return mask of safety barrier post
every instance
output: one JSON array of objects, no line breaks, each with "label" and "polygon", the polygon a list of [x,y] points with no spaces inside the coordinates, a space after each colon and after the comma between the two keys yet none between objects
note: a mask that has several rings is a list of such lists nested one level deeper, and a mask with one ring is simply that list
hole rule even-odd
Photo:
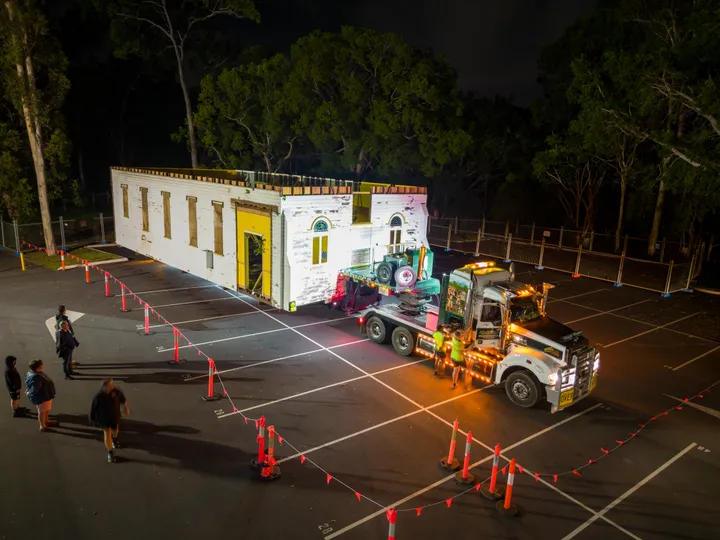
[{"label": "safety barrier post", "polygon": [[259,432],[256,438],[256,441],[258,445],[257,459],[251,460],[251,467],[255,469],[259,469],[263,467],[266,461],[265,444],[265,427],[266,421],[264,416],[261,416],[258,422],[258,426]]},{"label": "safety barrier post", "polygon": [[18,221],[14,218],[13,223],[16,251],[16,255],[19,255],[21,252],[21,246],[19,232],[19,226]]},{"label": "safety barrier post", "polygon": [[101,232],[101,243],[104,244],[106,243],[105,232],[104,222],[104,218],[103,213],[100,213],[99,216]]},{"label": "safety barrier post", "polygon": [[621,255],[620,260],[618,272],[616,281],[614,284],[615,287],[621,287],[622,285],[622,276],[626,254],[624,250]]},{"label": "safety barrier post", "polygon": [[482,235],[481,229],[478,229],[475,249],[474,256],[477,257],[479,256],[479,250],[481,238],[481,233]]},{"label": "safety barrier post", "polygon": [[453,424],[451,439],[448,455],[440,459],[440,467],[445,470],[450,470],[454,472],[459,471],[461,467],[459,461],[454,457],[456,445],[456,441],[459,424],[459,420],[456,419]]},{"label": "safety barrier post", "polygon": [[692,257],[689,271],[685,289],[687,291],[691,291],[690,287],[693,276],[693,273],[695,269],[697,251],[694,251]]},{"label": "safety barrier post", "polygon": [[471,432],[467,433],[464,461],[462,471],[456,473],[455,477],[455,481],[461,484],[471,484],[475,483],[475,476],[471,473],[469,473],[469,469],[471,452],[472,436]]},{"label": "safety barrier post", "polygon": [[481,490],[482,495],[489,499],[496,500],[502,499],[503,495],[497,488],[497,478],[501,449],[499,444],[497,444],[494,449],[493,463],[492,466],[491,478],[489,487],[481,486]]},{"label": "safety barrier post", "polygon": [[65,229],[64,220],[62,216],[59,216],[59,223],[61,242],[61,246],[64,251],[67,251],[67,249],[65,237]]},{"label": "safety barrier post", "polygon": [[106,270],[104,273],[105,293],[105,297],[111,297],[110,291],[109,274]]},{"label": "safety barrier post", "polygon": [[564,226],[561,226],[559,236],[559,240],[557,248],[559,250],[563,249],[562,248],[563,238],[564,230]]},{"label": "safety barrier post", "polygon": [[582,245],[581,243],[578,247],[578,255],[577,255],[575,271],[572,275],[573,278],[579,278],[580,276],[579,269],[580,271],[580,263],[582,252]]},{"label": "safety barrier post", "polygon": [[508,234],[507,237],[507,242],[506,253],[504,262],[508,263],[511,262],[510,254],[511,252],[512,234]]},{"label": "safety barrier post", "polygon": [[672,273],[674,262],[672,259],[669,264],[667,277],[666,279],[666,283],[664,291],[661,296],[664,297],[669,297],[670,295],[670,288]]},{"label": "safety barrier post", "polygon": [[21,267],[22,271],[25,271],[26,269],[23,252],[21,250],[19,255],[21,264]]},{"label": "safety barrier post", "polygon": [[502,515],[508,517],[516,516],[518,513],[518,508],[514,505],[512,505],[512,495],[514,480],[516,469],[516,461],[514,457],[510,462],[508,474],[504,501],[498,501],[496,507],[501,514]]},{"label": "safety barrier post", "polygon": [[89,263],[86,259],[86,261],[84,261],[85,273],[85,280],[86,284],[90,284],[91,283],[89,271]]},{"label": "safety barrier post", "polygon": [[448,231],[445,251],[450,251],[450,247],[452,230],[452,223],[448,221]]},{"label": "safety barrier post", "polygon": [[127,309],[126,300],[126,291],[125,293],[126,288],[124,284],[121,284],[121,292],[122,304],[121,311],[124,312],[128,312],[129,310]]},{"label": "safety barrier post", "polygon": [[65,256],[65,252],[62,250],[60,250],[61,262],[61,267],[62,271],[65,271],[66,269]]},{"label": "safety barrier post", "polygon": [[389,524],[388,533],[388,540],[395,540],[395,533],[397,513],[395,509],[386,510],[386,516],[388,520]]},{"label": "safety barrier post", "polygon": [[533,222],[531,227],[531,231],[530,244],[533,245],[534,245],[535,227],[535,223]]},{"label": "safety barrier post", "polygon": [[485,231],[485,227],[486,223],[485,216],[483,216],[481,226],[481,235],[484,239]]},{"label": "safety barrier post", "polygon": [[263,480],[270,481],[275,480],[279,478],[281,474],[280,467],[278,466],[274,456],[274,452],[275,430],[274,426],[268,426],[268,447],[267,460],[264,467],[261,470],[261,476]]},{"label": "safety barrier post", "polygon": [[219,394],[214,392],[214,378],[216,370],[214,362],[212,358],[208,358],[209,371],[208,384],[208,388],[207,395],[202,398],[206,401],[215,401],[220,400],[222,396]]},{"label": "safety barrier post", "polygon": [[541,245],[539,259],[538,265],[535,268],[538,270],[542,270],[544,269],[543,264],[544,253],[545,247],[545,237],[543,237],[541,243]]},{"label": "safety barrier post", "polygon": [[180,334],[178,328],[174,327],[173,326],[174,348],[174,356],[173,360],[167,362],[170,364],[175,365],[180,364],[185,362],[186,360],[180,358],[179,353],[179,346]]}]

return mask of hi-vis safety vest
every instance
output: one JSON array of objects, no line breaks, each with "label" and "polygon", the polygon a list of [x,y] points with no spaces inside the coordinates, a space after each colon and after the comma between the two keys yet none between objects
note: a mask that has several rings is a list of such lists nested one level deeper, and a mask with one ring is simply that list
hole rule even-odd
[{"label": "hi-vis safety vest", "polygon": [[452,348],[451,357],[454,361],[459,362],[464,362],[464,356],[463,352],[465,347],[463,342],[455,337],[453,337],[452,342]]},{"label": "hi-vis safety vest", "polygon": [[445,339],[445,335],[442,331],[438,330],[433,335],[433,337],[435,341],[435,350],[438,351],[442,351],[443,349]]}]

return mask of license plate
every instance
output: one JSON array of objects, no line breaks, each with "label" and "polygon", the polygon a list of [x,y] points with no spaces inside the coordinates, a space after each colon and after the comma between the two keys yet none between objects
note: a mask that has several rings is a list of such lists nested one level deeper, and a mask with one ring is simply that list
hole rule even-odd
[{"label": "license plate", "polygon": [[596,385],[597,381],[597,374],[593,374],[590,385],[590,391],[592,392]]},{"label": "license plate", "polygon": [[572,403],[574,396],[574,389],[568,389],[570,390],[563,391],[560,395],[559,403],[559,407],[563,407],[568,405]]}]

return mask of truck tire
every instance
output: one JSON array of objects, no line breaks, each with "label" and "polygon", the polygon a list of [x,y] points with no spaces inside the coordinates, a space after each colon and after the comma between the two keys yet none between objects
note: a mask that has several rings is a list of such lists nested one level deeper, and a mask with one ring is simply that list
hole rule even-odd
[{"label": "truck tire", "polygon": [[413,352],[415,348],[415,335],[406,328],[399,326],[393,330],[391,341],[395,350],[399,355],[406,356],[410,356]]},{"label": "truck tire", "polygon": [[378,281],[379,282],[386,285],[390,284],[392,280],[394,272],[393,271],[393,267],[390,263],[382,262],[377,266],[375,274]]},{"label": "truck tire", "polygon": [[416,283],[417,279],[417,275],[415,271],[412,266],[407,265],[399,268],[395,273],[395,282],[398,287],[410,288]]},{"label": "truck tire", "polygon": [[366,323],[366,331],[369,339],[375,343],[382,344],[387,342],[387,328],[385,322],[377,316],[371,316]]},{"label": "truck tire", "polygon": [[537,381],[532,375],[524,371],[515,371],[508,376],[505,383],[505,387],[506,393],[509,398],[514,404],[524,408],[532,408],[537,404],[541,396],[541,390]]}]

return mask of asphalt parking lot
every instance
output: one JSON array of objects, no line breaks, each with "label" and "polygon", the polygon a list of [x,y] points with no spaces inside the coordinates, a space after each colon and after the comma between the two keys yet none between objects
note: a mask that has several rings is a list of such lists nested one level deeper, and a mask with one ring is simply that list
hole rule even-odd
[{"label": "asphalt parking lot", "polygon": [[[82,272],[0,272],[0,344],[4,353],[17,355],[22,372],[31,358],[44,358],[58,391],[53,410],[61,424],[55,433],[38,433],[36,422],[0,413],[0,457],[6,494],[14,495],[0,507],[0,538],[126,538],[222,536],[261,538],[386,539],[389,530],[384,508],[398,508],[396,538],[580,538],[707,539],[720,529],[718,473],[720,385],[702,392],[720,379],[720,303],[716,297],[680,293],[667,298],[648,292],[526,267],[518,268],[518,280],[553,282],[549,315],[582,331],[602,349],[601,379],[593,396],[553,416],[544,408],[525,410],[514,407],[499,388],[450,389],[450,378],[435,379],[428,360],[398,357],[391,348],[367,342],[354,319],[320,305],[286,314],[158,263],[136,260],[106,267],[214,361],[227,393],[220,401],[206,403],[208,361],[182,340],[180,366],[167,365],[173,354],[173,329],[153,315],[151,336],[142,335],[143,307],[130,297],[130,313],[119,312],[119,297],[105,298],[101,273],[92,272],[93,284],[84,284]],[[489,477],[492,448],[500,443],[505,458],[515,458],[525,469],[516,476],[514,500],[521,509],[520,518],[505,518],[474,490],[445,502],[465,490],[438,468],[438,460],[447,453],[452,421],[473,434],[472,471],[480,482]],[[108,465],[99,434],[87,425],[88,406],[102,378],[113,376],[127,394],[133,414],[122,422],[120,463]],[[81,346],[76,355],[81,375],[75,381],[63,381],[46,322],[60,302],[76,313],[74,325]],[[244,422],[243,415],[253,419],[263,415],[285,440],[277,451],[283,478],[271,483],[261,482],[248,466],[256,450],[254,421]],[[436,270],[445,272],[468,261],[464,256],[437,253]],[[577,470],[627,438],[628,442],[595,464]]]}]

